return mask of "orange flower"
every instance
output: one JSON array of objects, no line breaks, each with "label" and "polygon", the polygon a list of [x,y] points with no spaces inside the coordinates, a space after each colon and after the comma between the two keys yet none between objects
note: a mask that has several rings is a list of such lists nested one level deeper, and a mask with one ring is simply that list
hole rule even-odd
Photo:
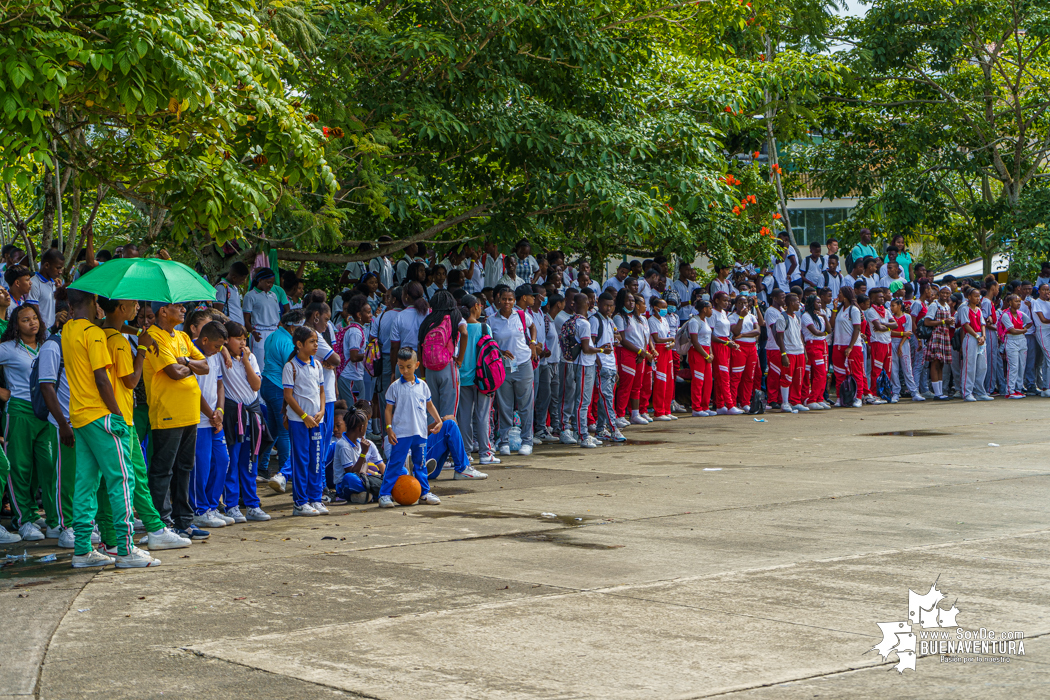
[{"label": "orange flower", "polygon": [[760,151],[756,151],[752,154],[754,159],[756,159],[760,157]]},{"label": "orange flower", "polygon": [[734,215],[739,215],[741,211],[739,207],[734,207],[733,210],[732,209]]},{"label": "orange flower", "polygon": [[733,113],[733,111],[731,106],[726,106],[725,108],[725,112],[729,113]]},{"label": "orange flower", "polygon": [[782,218],[782,215],[779,213],[774,213],[772,217],[774,220],[778,220]]},{"label": "orange flower", "polygon": [[757,200],[756,196],[752,194],[747,197],[748,200],[753,204],[757,204]]}]

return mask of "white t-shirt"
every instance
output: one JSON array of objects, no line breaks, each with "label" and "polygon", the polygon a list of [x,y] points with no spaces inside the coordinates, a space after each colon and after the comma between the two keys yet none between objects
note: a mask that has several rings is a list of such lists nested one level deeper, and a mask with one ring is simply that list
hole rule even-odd
[{"label": "white t-shirt", "polygon": [[391,289],[393,285],[393,265],[390,259],[385,256],[373,258],[369,263],[368,270],[376,274],[383,287],[387,289]]},{"label": "white t-shirt", "polygon": [[712,331],[706,320],[702,320],[697,316],[693,316],[687,322],[689,335],[696,335],[699,345],[706,348],[710,347]]},{"label": "white t-shirt", "polygon": [[827,322],[822,314],[817,313],[815,317],[811,314],[807,312],[802,315],[802,327],[803,341],[808,342],[817,340],[826,341],[826,336],[815,336],[809,329],[810,324],[819,331],[827,331]]},{"label": "white t-shirt", "polygon": [[45,329],[49,329],[54,325],[56,315],[54,298],[56,287],[56,280],[45,278],[39,271],[32,276],[31,287],[28,298],[36,303],[41,316],[44,322]]},{"label": "white t-shirt", "polygon": [[[596,347],[600,348],[607,344],[611,345],[614,341],[614,337],[615,327],[612,319],[607,319],[600,314],[596,314],[590,318],[590,322],[592,341]],[[616,361],[615,354],[611,352],[607,354],[602,353],[597,356],[599,364],[606,369],[616,370]]]},{"label": "white t-shirt", "polygon": [[546,347],[551,353],[547,361],[550,365],[564,361],[558,334],[559,330],[557,319],[548,315],[543,327],[545,329],[546,341]]},{"label": "white t-shirt", "polygon": [[[56,342],[46,342],[41,346],[38,356],[38,379],[40,383],[55,383],[57,397],[64,416],[68,423],[70,416],[69,411],[70,393],[67,379],[62,360],[61,340],[56,337]],[[47,418],[51,424],[57,426],[57,421],[49,412]]]},{"label": "white t-shirt", "polygon": [[392,431],[397,438],[416,436],[424,437],[427,435],[428,423],[427,402],[431,400],[431,393],[427,383],[416,377],[413,383],[408,383],[403,376],[391,383],[386,393],[387,404],[394,406],[394,411],[391,426]]},{"label": "white t-shirt", "polygon": [[731,334],[729,316],[723,309],[722,311],[714,310],[707,323],[711,326],[713,335],[719,338],[729,338]]},{"label": "white t-shirt", "polygon": [[[217,394],[218,382],[223,379],[224,361],[221,353],[216,353],[207,359],[209,370],[208,374],[200,375],[195,375],[201,392],[201,398],[214,409],[222,407],[217,406]],[[210,428],[211,424],[207,416],[201,411],[200,416],[199,428]]]},{"label": "white t-shirt", "polygon": [[836,272],[833,276],[830,272],[827,275],[827,280],[825,285],[823,277],[819,287],[825,287],[831,290],[833,299],[837,297],[840,290],[845,281],[845,277],[840,273]]},{"label": "white t-shirt", "polygon": [[397,316],[389,340],[401,343],[399,347],[418,348],[419,343],[418,338],[420,325],[430,311],[421,314],[414,306],[402,310]]},{"label": "white t-shirt", "polygon": [[574,335],[576,339],[581,345],[580,353],[573,362],[573,364],[585,367],[596,365],[596,355],[585,353],[582,347],[584,339],[591,340],[591,327],[589,319],[578,315],[574,317],[575,319],[575,331]]},{"label": "white t-shirt", "polygon": [[826,267],[826,259],[823,255],[814,261],[811,256],[805,256],[800,263],[800,270],[804,279],[817,288],[823,287],[824,283],[823,273]]},{"label": "white t-shirt", "polygon": [[627,315],[626,323],[623,314],[618,314],[613,317],[613,322],[615,327],[622,335],[624,340],[639,349],[643,349],[647,346],[648,332],[648,326],[644,321],[640,322],[631,314]]},{"label": "white t-shirt", "polygon": [[[224,368],[223,380],[225,397],[238,403],[245,404],[252,404],[258,396],[258,392],[251,389],[247,379],[246,371],[241,361],[235,359],[231,368]],[[254,354],[245,349],[249,362],[256,375],[261,377],[259,366]]]},{"label": "white t-shirt", "polygon": [[[333,403],[337,400],[336,383],[336,374],[335,370],[322,367],[325,392],[325,404]],[[315,358],[319,358],[320,363],[326,361],[334,354],[334,350],[320,333],[317,333],[318,349]]]},{"label": "white t-shirt", "polygon": [[[767,329],[774,333],[777,324],[783,313],[782,310],[772,306],[769,306],[764,313],[764,318]],[[771,350],[779,353],[778,347],[773,339],[769,338],[766,345],[767,351]]]},{"label": "white t-shirt", "polygon": [[855,305],[847,307],[843,307],[838,313],[835,320],[835,327],[833,333],[833,345],[838,346],[848,346],[852,340],[852,336],[855,326],[860,326],[862,319],[862,315],[860,309]]},{"label": "white t-shirt", "polygon": [[244,323],[244,318],[241,295],[239,289],[224,278],[219,283],[215,285],[216,293],[216,301],[222,304],[222,310],[230,319],[230,320],[243,325]]},{"label": "white t-shirt", "polygon": [[254,327],[266,330],[276,329],[279,325],[281,313],[281,305],[277,295],[273,291],[263,292],[259,288],[254,288],[243,297],[243,311],[251,314],[251,322]]},{"label": "white t-shirt", "polygon": [[[282,386],[293,390],[293,397],[304,412],[312,416],[320,412],[322,407],[321,403],[320,390],[324,385],[324,380],[321,363],[311,356],[310,362],[302,362],[296,354],[290,361],[285,363],[282,372]],[[303,419],[288,405],[286,409],[286,414],[289,420],[302,423]]]},{"label": "white t-shirt", "polygon": [[[607,279],[602,288],[602,291],[612,290],[614,295],[624,288],[624,282],[614,277]],[[639,292],[641,290],[639,284]]]},{"label": "white t-shirt", "polygon": [[654,338],[658,348],[666,347],[659,342],[659,338],[673,338],[674,337],[667,319],[658,315],[649,316],[648,323],[650,335]]},{"label": "white t-shirt", "polygon": [[882,331],[876,330],[875,323],[877,321],[885,325],[892,316],[890,312],[883,307],[877,307],[873,304],[865,312],[865,318],[869,323],[871,336],[870,340],[874,343],[887,344],[891,343],[891,330]]},{"label": "white t-shirt", "polygon": [[[362,448],[361,441],[351,441],[343,435],[334,442],[333,471],[333,481],[337,484],[341,481],[345,473],[355,465],[361,455]],[[384,461],[381,456],[375,443],[370,441],[368,450],[365,457],[367,463],[378,464]]]},{"label": "white t-shirt", "polygon": [[723,282],[723,281],[715,277],[710,284],[710,293],[712,297],[717,293],[721,291],[730,296],[734,296],[737,292],[736,288],[728,279]]},{"label": "white t-shirt", "polygon": [[693,291],[701,288],[700,285],[693,281],[682,282],[681,280],[675,280],[672,284],[672,288],[677,292],[680,302],[678,309],[678,313],[680,320],[684,321],[695,313],[695,308],[691,305],[692,293]]},{"label": "white t-shirt", "polygon": [[1040,313],[1050,321],[1050,302],[1037,298],[1032,302],[1032,317],[1036,327],[1041,330],[1045,327],[1050,326],[1050,323],[1043,323],[1040,319],[1038,314]]},{"label": "white t-shirt", "polygon": [[776,326],[776,330],[783,333],[783,343],[784,349],[787,353],[796,355],[804,353],[804,346],[801,333],[801,321],[797,315],[785,312],[778,321]]},{"label": "white t-shirt", "polygon": [[514,307],[509,317],[505,318],[498,312],[488,319],[494,338],[500,349],[513,355],[513,362],[519,365],[531,360],[531,351],[529,345],[531,334],[528,329],[534,326],[531,317],[521,309]]},{"label": "white t-shirt", "polygon": [[[362,326],[357,323],[349,324],[343,336],[343,359],[348,360],[351,356],[351,350],[355,349],[363,355],[366,345],[366,335]],[[351,360],[346,363],[340,376],[344,379],[351,381],[363,379],[363,360],[356,362]]]},{"label": "white t-shirt", "polygon": [[[547,315],[543,310],[536,312],[529,308],[526,313],[531,319],[537,330],[536,339],[539,349],[542,350],[549,349],[547,345]],[[538,360],[538,365],[548,364],[548,358],[540,357]]]},{"label": "white t-shirt", "polygon": [[[741,327],[741,334],[747,333],[753,331],[759,327],[757,316],[753,313],[748,313],[743,319]],[[741,343],[749,343],[753,344],[758,342],[759,336],[752,336],[750,337],[741,337],[735,338],[736,342]],[[742,319],[735,311],[729,315],[729,321],[732,326]]]}]

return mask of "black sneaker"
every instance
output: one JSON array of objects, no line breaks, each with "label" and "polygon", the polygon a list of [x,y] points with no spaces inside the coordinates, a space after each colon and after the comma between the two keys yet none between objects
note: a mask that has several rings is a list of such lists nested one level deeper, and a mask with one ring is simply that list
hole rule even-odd
[{"label": "black sneaker", "polygon": [[186,530],[178,529],[175,531],[181,536],[193,540],[202,540],[210,538],[210,532],[199,528],[196,526],[191,524]]}]

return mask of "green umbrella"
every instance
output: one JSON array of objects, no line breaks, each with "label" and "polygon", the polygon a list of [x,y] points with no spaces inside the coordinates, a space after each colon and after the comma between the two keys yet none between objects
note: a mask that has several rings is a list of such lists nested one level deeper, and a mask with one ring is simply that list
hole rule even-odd
[{"label": "green umbrella", "polygon": [[70,284],[68,288],[95,294],[113,299],[128,299],[177,303],[200,301],[215,301],[217,291],[202,277],[189,267],[179,262],[154,258],[121,258],[111,260],[97,267]]}]

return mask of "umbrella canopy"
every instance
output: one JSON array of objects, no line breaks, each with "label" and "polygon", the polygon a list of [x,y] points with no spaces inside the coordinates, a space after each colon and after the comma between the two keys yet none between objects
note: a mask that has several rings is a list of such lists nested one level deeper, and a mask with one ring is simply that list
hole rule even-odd
[{"label": "umbrella canopy", "polygon": [[179,262],[154,258],[122,258],[111,260],[90,271],[68,286],[70,288],[114,299],[128,299],[174,303],[201,301],[215,301],[217,291],[202,277],[189,267]]}]

